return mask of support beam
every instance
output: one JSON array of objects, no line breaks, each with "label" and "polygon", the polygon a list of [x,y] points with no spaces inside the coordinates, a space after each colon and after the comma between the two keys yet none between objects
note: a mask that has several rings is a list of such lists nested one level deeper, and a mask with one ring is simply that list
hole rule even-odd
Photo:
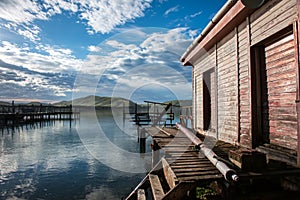
[{"label": "support beam", "polygon": [[160,160],[162,160],[162,164],[165,178],[171,190],[172,189],[179,183],[177,182],[179,182],[174,172],[171,167],[170,167],[168,162],[163,158]]},{"label": "support beam", "polygon": [[161,184],[159,179],[157,175],[151,174],[149,174],[149,178],[151,186],[151,188],[154,200],[161,200],[163,198],[164,194],[164,192]]},{"label": "support beam", "polygon": [[152,151],[152,169],[159,161],[160,154],[159,150],[160,148],[158,144],[157,144],[155,140],[153,140],[153,144],[151,145]]},{"label": "support beam", "polygon": [[[300,58],[299,51],[299,34],[300,30],[299,25],[300,22],[299,21],[300,14],[298,13],[298,19],[294,21],[293,26],[294,39],[295,55],[295,63],[297,71],[297,76],[296,85],[297,83],[296,90],[297,95],[296,100],[297,118],[298,123],[297,132],[297,165],[300,166],[300,71],[299,56]],[[297,1],[298,5],[299,10],[300,9],[300,0]]]},{"label": "support beam", "polygon": [[137,200],[146,200],[145,190],[143,189],[138,189],[137,194]]},{"label": "support beam", "polygon": [[235,29],[235,36],[236,58],[236,82],[237,102],[237,111],[236,115],[237,119],[237,141],[239,144],[240,140],[240,86],[239,84],[240,76],[239,72],[240,73],[239,56],[239,31],[237,26]]}]

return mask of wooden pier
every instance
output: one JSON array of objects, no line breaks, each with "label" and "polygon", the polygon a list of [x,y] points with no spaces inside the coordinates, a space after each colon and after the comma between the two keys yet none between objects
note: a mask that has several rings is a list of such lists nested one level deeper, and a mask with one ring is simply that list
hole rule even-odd
[{"label": "wooden pier", "polygon": [[12,128],[17,127],[23,125],[39,122],[54,120],[71,120],[80,118],[80,112],[72,110],[72,105],[68,106],[63,106],[41,105],[43,104],[37,105],[16,105],[15,106],[13,102],[12,105],[0,105],[0,127],[3,131],[4,128]]},{"label": "wooden pier", "polygon": [[[128,195],[127,200],[138,199],[210,199],[240,199],[238,198],[250,199],[262,192],[266,198],[277,199],[286,192],[277,188],[279,187],[275,186],[274,181],[268,181],[270,180],[292,176],[300,177],[300,169],[287,165],[278,165],[262,166],[258,167],[260,163],[255,160],[256,167],[242,169],[233,163],[229,156],[230,152],[240,152],[239,148],[231,144],[220,141],[210,140],[205,140],[206,145],[211,146],[216,158],[224,163],[238,175],[239,179],[237,182],[227,179],[221,171],[199,150],[199,146],[181,131],[175,128],[146,127],[141,131],[148,136],[148,134],[153,138],[152,149],[152,169],[134,190]],[[289,193],[289,197],[294,197],[300,194]],[[194,138],[203,141],[200,135]]]},{"label": "wooden pier", "polygon": [[171,126],[171,127],[175,126],[175,114],[176,114],[174,110],[177,108],[179,110],[180,106],[176,105],[174,105],[171,103],[164,103],[149,101],[143,101],[147,104],[145,105],[140,105],[136,104],[135,103],[134,108],[128,108],[127,110],[131,110],[131,112],[126,112],[126,107],[127,106],[123,106],[123,126],[125,123],[125,121],[129,119],[130,121],[136,123],[134,124],[141,127],[144,126]]}]

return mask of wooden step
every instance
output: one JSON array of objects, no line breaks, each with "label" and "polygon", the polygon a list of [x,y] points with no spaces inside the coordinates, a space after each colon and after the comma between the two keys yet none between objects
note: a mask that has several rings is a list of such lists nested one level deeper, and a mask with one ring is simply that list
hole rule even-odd
[{"label": "wooden step", "polygon": [[145,190],[143,189],[138,189],[137,194],[137,200],[146,200]]},{"label": "wooden step", "polygon": [[174,172],[168,163],[163,157],[161,160],[162,162],[163,170],[165,178],[171,190],[172,189],[176,186],[176,185],[178,182],[178,180]]},{"label": "wooden step", "polygon": [[158,176],[153,174],[149,174],[149,178],[152,192],[154,200],[161,200],[164,196],[164,192]]}]

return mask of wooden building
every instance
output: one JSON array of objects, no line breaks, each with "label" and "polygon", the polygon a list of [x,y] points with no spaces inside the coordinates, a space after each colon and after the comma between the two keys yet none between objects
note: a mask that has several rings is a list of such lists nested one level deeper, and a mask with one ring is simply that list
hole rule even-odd
[{"label": "wooden building", "polygon": [[[228,0],[216,15],[186,51],[180,59],[184,66],[193,66],[193,84],[192,131],[183,125],[187,123],[176,124],[178,129],[170,128],[148,127],[144,129],[143,135],[151,135],[153,141],[152,148],[152,163],[154,167],[126,199],[249,199],[299,199],[300,185],[300,77],[299,64],[300,0]],[[211,198],[206,198],[205,189],[212,189],[215,193],[208,194]],[[246,7],[247,1],[252,5]],[[256,7],[253,2],[258,2]],[[161,154],[162,158],[158,159]]]},{"label": "wooden building", "polygon": [[243,147],[260,151],[275,159],[283,160],[295,166],[300,165],[300,122],[299,61],[300,0],[265,0],[263,4],[256,8],[248,8],[239,0],[229,0],[216,15],[186,51],[180,59],[184,66],[193,66],[193,128],[201,133],[211,135],[220,140]]}]

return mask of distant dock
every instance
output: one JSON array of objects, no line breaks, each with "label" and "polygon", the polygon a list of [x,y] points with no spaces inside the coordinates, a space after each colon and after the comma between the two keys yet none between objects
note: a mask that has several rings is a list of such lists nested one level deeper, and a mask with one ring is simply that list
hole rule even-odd
[{"label": "distant dock", "polygon": [[2,130],[6,128],[13,128],[37,122],[44,122],[54,120],[68,120],[79,119],[81,113],[72,109],[72,105],[66,106],[61,106],[45,105],[41,104],[39,105],[35,104],[29,105],[21,105],[23,104],[15,105],[13,101],[11,105],[0,105],[0,127]]}]

